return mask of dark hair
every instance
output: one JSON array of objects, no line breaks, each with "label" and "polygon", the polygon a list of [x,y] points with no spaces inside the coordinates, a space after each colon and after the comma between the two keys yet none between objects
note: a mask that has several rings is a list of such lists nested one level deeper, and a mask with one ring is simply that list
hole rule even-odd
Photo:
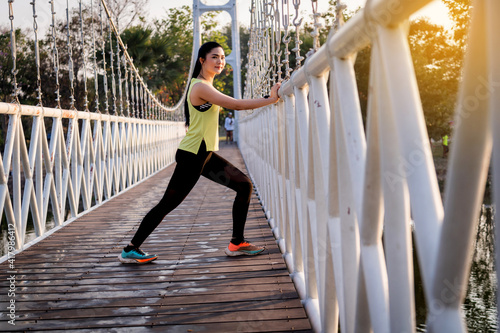
[{"label": "dark hair", "polygon": [[[187,84],[190,85],[193,78],[197,78],[201,71],[202,67],[200,60],[200,58],[205,59],[207,54],[213,49],[219,47],[223,48],[219,43],[211,41],[205,43],[200,47],[194,68],[193,72]],[[189,94],[186,94],[184,105],[184,110],[186,122],[186,126],[189,126],[190,122],[188,102],[187,99]]]}]

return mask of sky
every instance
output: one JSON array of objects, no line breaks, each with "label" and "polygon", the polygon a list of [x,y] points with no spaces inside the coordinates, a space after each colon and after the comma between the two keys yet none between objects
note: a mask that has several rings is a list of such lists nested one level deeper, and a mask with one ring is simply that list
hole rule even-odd
[{"label": "sky", "polygon": [[[450,29],[452,23],[448,17],[446,7],[441,0],[435,0],[418,12],[413,15],[412,18],[427,16],[432,22],[445,26],[445,28]],[[192,0],[178,0],[174,1],[156,0],[150,0],[150,5],[152,16],[158,15],[162,15],[166,9],[173,7],[185,5],[192,5]],[[250,21],[249,9],[251,5],[251,0],[238,0],[238,5],[239,9],[238,13],[240,24],[248,26]],[[342,0],[350,9],[355,9],[364,6],[366,0]],[[306,15],[310,15],[312,11],[311,1],[307,0],[301,0],[300,11]],[[328,0],[318,0],[318,11],[322,12],[328,9]],[[216,5],[227,3],[227,0],[202,0],[205,4]],[[293,1],[289,0],[291,13],[293,8]],[[227,13],[226,17],[229,22],[230,18]]]},{"label": "sky", "polygon": [[[424,16],[428,17],[433,22],[445,26],[448,30],[451,26],[451,22],[447,16],[447,10],[444,4],[440,0],[436,0],[411,17],[414,18]],[[16,27],[30,28],[32,32],[33,22],[33,13],[30,1],[24,0],[16,0],[13,5],[14,13],[14,23]],[[149,0],[148,18],[159,18],[164,17],[167,9],[184,5],[192,6],[193,0]],[[50,13],[51,11],[49,2],[44,0],[36,2],[37,10],[37,22],[42,32],[49,28],[51,17]],[[240,25],[249,26],[250,20],[250,14],[249,10],[252,0],[238,0],[238,13]],[[0,14],[0,26],[5,27],[10,27],[10,23],[8,13],[8,3],[4,0]],[[56,8],[56,14],[59,19],[65,18],[66,0],[55,0]],[[301,15],[308,17],[312,12],[311,0],[302,0],[300,6]],[[343,0],[350,10],[364,5],[365,0]],[[318,11],[322,12],[328,9],[328,0],[318,0]],[[224,4],[228,0],[201,0],[210,5]],[[228,13],[223,13],[218,19],[223,23],[229,23],[230,17]],[[78,0],[68,0],[71,7],[77,10]],[[290,14],[294,13],[293,0],[288,0],[290,4]],[[84,3],[89,1],[82,0]]]}]

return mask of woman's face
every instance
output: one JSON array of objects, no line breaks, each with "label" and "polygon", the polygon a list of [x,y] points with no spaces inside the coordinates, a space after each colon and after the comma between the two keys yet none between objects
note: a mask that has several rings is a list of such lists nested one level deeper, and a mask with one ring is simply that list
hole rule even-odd
[{"label": "woman's face", "polygon": [[202,64],[203,71],[209,72],[215,75],[221,73],[225,66],[225,57],[224,50],[220,47],[216,47],[207,53],[206,58],[201,60]]}]

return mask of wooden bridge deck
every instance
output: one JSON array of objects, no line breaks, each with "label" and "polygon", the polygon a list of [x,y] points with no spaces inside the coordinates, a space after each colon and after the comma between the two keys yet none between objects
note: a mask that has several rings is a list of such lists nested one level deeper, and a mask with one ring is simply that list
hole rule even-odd
[{"label": "wooden bridge deck", "polygon": [[[0,331],[119,332],[263,332],[310,331],[311,327],[256,196],[252,198],[245,236],[253,242],[268,247],[264,254],[256,257],[226,257],[223,251],[231,236],[231,212],[233,193],[224,187],[202,178],[193,191],[181,205],[168,216],[142,246],[144,250],[157,253],[160,259],[148,265],[125,265],[118,262],[117,256],[123,246],[130,240],[142,217],[161,197],[174,169],[170,166],[144,182],[85,215],[15,257],[16,280],[15,303],[16,319],[14,327],[8,323],[8,263],[0,265],[1,292],[0,297],[1,316]],[[243,161],[236,147],[222,144],[220,154],[244,170]]]}]

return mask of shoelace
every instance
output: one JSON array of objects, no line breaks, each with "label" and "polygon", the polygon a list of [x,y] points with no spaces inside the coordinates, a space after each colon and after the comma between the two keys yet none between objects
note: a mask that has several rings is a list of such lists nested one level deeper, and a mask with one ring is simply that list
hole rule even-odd
[{"label": "shoelace", "polygon": [[134,250],[141,255],[145,256],[147,254],[145,253],[141,250],[142,249],[137,248],[134,249]]}]

